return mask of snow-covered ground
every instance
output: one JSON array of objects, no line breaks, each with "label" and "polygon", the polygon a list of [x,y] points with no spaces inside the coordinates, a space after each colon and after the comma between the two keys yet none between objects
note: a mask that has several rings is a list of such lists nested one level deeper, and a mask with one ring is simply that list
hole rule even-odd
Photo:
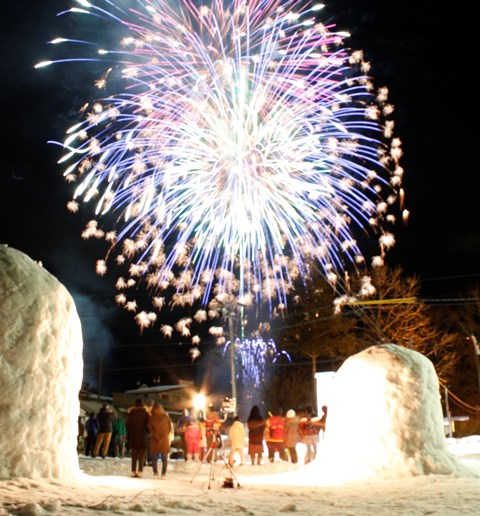
[{"label": "snow-covered ground", "polygon": [[[213,465],[172,460],[165,480],[154,480],[151,468],[147,468],[142,479],[130,478],[130,460],[78,458],[75,450],[82,364],[80,356],[82,348],[81,327],[71,297],[63,286],[38,264],[18,251],[0,244],[0,291],[4,294],[0,298],[0,393],[0,515],[39,516],[49,514],[63,516],[89,514],[186,514],[197,512],[209,514],[242,513],[250,515],[272,515],[291,512],[309,515],[361,516],[424,515],[480,515],[480,436],[445,441],[438,380],[432,363],[417,352],[392,344],[373,346],[347,359],[337,372],[329,403],[327,428],[316,460],[308,465],[279,462],[253,466],[248,461],[231,471],[221,459]],[[227,478],[233,478],[233,488],[224,485]],[[300,458],[305,452],[303,444],[298,444]]]},{"label": "snow-covered ground", "polygon": [[[400,480],[374,480],[367,482],[312,486],[312,476],[319,464],[295,465],[278,461],[251,467],[246,457],[245,465],[234,467],[233,472],[235,476],[233,488],[223,487],[225,479],[233,477],[222,459],[217,462],[212,470],[209,464],[178,461],[170,461],[166,480],[154,480],[151,468],[146,468],[142,479],[130,479],[130,459],[92,459],[80,456],[81,475],[76,481],[15,479],[0,482],[0,515],[75,515],[108,513],[124,515],[147,514],[190,514],[196,512],[214,515],[238,513],[252,515],[272,515],[282,513],[297,513],[309,515],[362,516],[423,515],[480,515],[480,435],[461,439],[447,439],[448,448],[465,464],[478,473],[479,478],[464,478],[453,475],[426,475]],[[304,445],[298,445],[301,453]]]}]

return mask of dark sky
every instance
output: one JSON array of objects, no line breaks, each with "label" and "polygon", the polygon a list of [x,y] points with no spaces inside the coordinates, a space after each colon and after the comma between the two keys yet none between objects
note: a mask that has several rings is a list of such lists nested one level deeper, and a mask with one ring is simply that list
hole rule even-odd
[{"label": "dark sky", "polygon": [[[411,213],[409,225],[396,233],[397,244],[390,261],[402,264],[407,273],[420,275],[426,296],[455,297],[480,280],[480,235],[478,217],[479,172],[477,142],[478,105],[475,79],[474,2],[443,6],[434,1],[337,0],[325,2],[324,19],[351,33],[349,47],[364,50],[377,86],[388,85],[391,100],[396,108],[396,134],[403,140],[406,202]],[[85,221],[70,215],[64,207],[72,192],[61,176],[61,167],[55,163],[61,154],[48,140],[61,140],[91,88],[84,65],[34,70],[34,64],[46,58],[50,49],[45,43],[67,29],[55,15],[72,4],[68,1],[25,0],[21,2],[8,2],[2,8],[2,88],[3,108],[0,222],[0,240],[38,260],[68,288],[76,300],[85,335],[85,369],[94,384],[98,378],[98,366],[102,358],[105,375],[101,381],[116,388],[134,388],[137,381],[148,382],[159,376],[162,382],[168,378],[167,372],[184,377],[194,373],[195,367],[189,365],[188,343],[159,343],[158,332],[139,336],[138,328],[129,315],[117,308],[113,301],[113,285],[95,274],[94,267],[98,256],[93,244],[84,242],[79,236]]]}]

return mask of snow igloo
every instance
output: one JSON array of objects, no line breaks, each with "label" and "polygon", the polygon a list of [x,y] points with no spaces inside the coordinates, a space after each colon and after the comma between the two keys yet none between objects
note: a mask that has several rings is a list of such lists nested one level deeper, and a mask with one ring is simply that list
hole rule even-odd
[{"label": "snow igloo", "polygon": [[410,477],[429,474],[457,474],[461,476],[476,476],[447,449],[444,430],[438,378],[431,360],[418,352],[392,343],[371,347],[347,359],[339,369],[334,379],[332,395],[329,402],[327,425],[319,459],[322,469],[331,480],[389,479]]},{"label": "snow igloo", "polygon": [[83,370],[81,323],[73,299],[65,287],[39,264],[20,251],[0,244],[0,393],[0,479],[21,477],[32,478],[67,478],[79,475],[79,466],[76,448],[80,407],[78,395],[81,385]]}]

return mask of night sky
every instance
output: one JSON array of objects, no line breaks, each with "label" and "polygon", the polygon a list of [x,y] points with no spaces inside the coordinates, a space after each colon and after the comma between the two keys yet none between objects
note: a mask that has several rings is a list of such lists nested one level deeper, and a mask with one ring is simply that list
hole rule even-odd
[{"label": "night sky", "polygon": [[[391,101],[395,106],[396,134],[403,141],[406,205],[411,213],[408,225],[396,232],[397,244],[390,256],[390,263],[400,263],[407,273],[420,275],[425,297],[448,297],[460,295],[473,285],[480,283],[480,233],[478,226],[479,171],[476,128],[478,117],[474,51],[478,44],[474,38],[475,2],[446,5],[433,1],[337,0],[325,2],[324,19],[351,33],[349,47],[364,50],[377,86],[388,86]],[[46,141],[62,141],[65,130],[78,119],[77,111],[92,90],[92,70],[84,65],[67,65],[35,70],[34,65],[50,56],[47,41],[67,31],[64,20],[57,19],[55,14],[73,4],[73,0],[25,0],[2,5],[2,89],[3,107],[0,225],[0,240],[39,261],[66,286],[74,297],[81,318],[85,341],[85,376],[93,385],[99,381],[99,364],[102,359],[102,381],[106,390],[134,388],[139,381],[149,383],[159,376],[161,382],[190,377],[198,380],[200,368],[190,364],[188,341],[163,342],[157,330],[140,335],[133,317],[115,306],[113,282],[95,275],[95,262],[100,256],[94,242],[84,242],[79,235],[87,219],[70,214],[65,207],[72,190],[62,177],[62,167],[56,163],[61,154],[60,149]]]}]

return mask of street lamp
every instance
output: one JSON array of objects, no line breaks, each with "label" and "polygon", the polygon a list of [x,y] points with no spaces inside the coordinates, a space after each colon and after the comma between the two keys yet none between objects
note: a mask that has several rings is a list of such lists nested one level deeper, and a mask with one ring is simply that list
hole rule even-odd
[{"label": "street lamp", "polygon": [[192,401],[193,401],[193,405],[195,412],[197,416],[201,411],[202,415],[205,413],[206,399],[205,395],[202,393],[198,393],[196,394],[195,394]]}]

